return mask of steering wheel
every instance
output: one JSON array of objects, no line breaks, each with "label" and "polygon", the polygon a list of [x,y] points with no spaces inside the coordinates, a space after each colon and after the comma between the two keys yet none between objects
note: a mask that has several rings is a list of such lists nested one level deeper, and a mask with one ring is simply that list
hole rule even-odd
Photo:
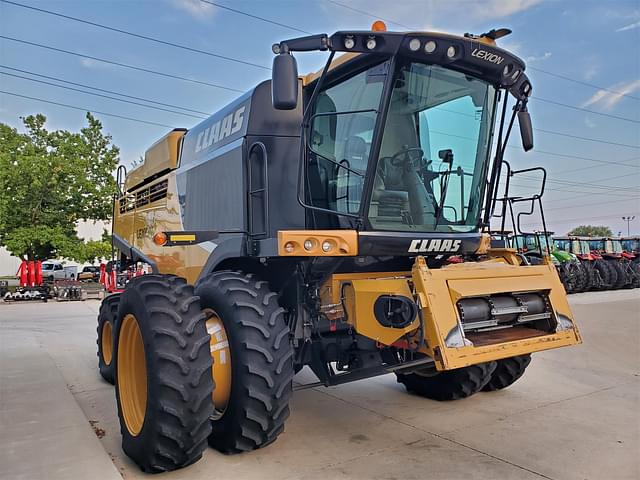
[{"label": "steering wheel", "polygon": [[418,167],[420,162],[423,160],[424,152],[421,148],[414,147],[410,148],[404,148],[390,157],[389,162],[392,166],[398,167],[408,165]]}]

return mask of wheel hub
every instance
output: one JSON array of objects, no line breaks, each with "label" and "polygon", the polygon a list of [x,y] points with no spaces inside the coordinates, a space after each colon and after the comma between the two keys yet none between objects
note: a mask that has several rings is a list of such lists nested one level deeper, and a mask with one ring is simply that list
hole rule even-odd
[{"label": "wheel hub", "polygon": [[102,355],[104,363],[108,366],[111,364],[113,352],[112,351],[112,344],[113,346],[112,338],[113,330],[111,322],[106,321],[103,325],[101,336],[101,347]]},{"label": "wheel hub", "polygon": [[134,315],[129,314],[124,317],[118,340],[117,373],[117,380],[121,407],[126,427],[132,436],[137,436],[143,428],[147,403],[147,374],[144,345],[138,323]]},{"label": "wheel hub", "polygon": [[209,308],[204,311],[209,315],[206,321],[206,328],[211,337],[210,344],[210,350],[213,361],[212,373],[215,384],[213,395],[213,401],[215,410],[214,417],[219,418],[223,415],[228,405],[231,392],[232,376],[231,356],[228,339],[224,325],[218,314]]}]

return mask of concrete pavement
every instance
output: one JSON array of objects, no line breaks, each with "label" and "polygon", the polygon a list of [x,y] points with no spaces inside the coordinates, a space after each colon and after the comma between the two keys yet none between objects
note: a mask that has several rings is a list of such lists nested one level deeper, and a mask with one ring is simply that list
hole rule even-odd
[{"label": "concrete pavement", "polygon": [[[478,394],[464,401],[441,403],[410,395],[389,375],[332,388],[320,388],[296,392],[285,433],[273,445],[244,455],[226,456],[210,449],[194,466],[162,476],[173,479],[284,479],[411,478],[458,479],[635,479],[640,478],[640,397],[640,290],[575,294],[570,299],[585,342],[580,346],[536,354],[524,377],[505,391]],[[98,301],[70,303],[0,304],[0,478],[146,478],[122,453],[113,387],[101,380],[96,370],[95,325]],[[312,375],[303,370],[296,378],[296,382],[312,381]],[[103,436],[99,440],[94,428]]]}]

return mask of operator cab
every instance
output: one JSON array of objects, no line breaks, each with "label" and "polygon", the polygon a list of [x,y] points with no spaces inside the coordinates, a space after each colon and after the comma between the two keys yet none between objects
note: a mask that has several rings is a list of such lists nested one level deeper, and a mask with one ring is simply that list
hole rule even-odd
[{"label": "operator cab", "polygon": [[[531,126],[525,106],[532,87],[524,73],[524,62],[495,45],[495,39],[509,31],[465,38],[433,33],[347,32],[288,40],[274,46],[273,102],[276,109],[291,109],[297,106],[297,69],[291,51],[330,50],[331,54],[322,73],[308,76],[303,92],[304,112],[301,133],[301,171],[299,176],[298,199],[307,212],[307,226],[313,229],[350,229],[401,234],[428,233],[455,235],[478,233],[487,223],[486,210],[497,180],[489,182],[491,145],[501,89],[510,91],[516,100],[513,116],[518,115],[524,148],[532,148]],[[496,156],[501,157],[507,137],[503,143],[498,144]],[[500,126],[500,143],[506,115],[504,108]],[[333,62],[333,56],[338,52],[350,52]],[[512,116],[507,135],[513,124]]]}]

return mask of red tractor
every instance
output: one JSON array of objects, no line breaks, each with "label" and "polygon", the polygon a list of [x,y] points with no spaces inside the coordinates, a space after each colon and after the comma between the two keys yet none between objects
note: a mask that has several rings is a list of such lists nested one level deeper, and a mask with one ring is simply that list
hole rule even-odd
[{"label": "red tractor", "polygon": [[589,240],[592,251],[596,252],[614,268],[616,277],[611,279],[612,288],[633,288],[640,287],[640,273],[639,264],[634,262],[636,255],[623,249],[621,238],[602,237],[604,238],[593,238]]}]

